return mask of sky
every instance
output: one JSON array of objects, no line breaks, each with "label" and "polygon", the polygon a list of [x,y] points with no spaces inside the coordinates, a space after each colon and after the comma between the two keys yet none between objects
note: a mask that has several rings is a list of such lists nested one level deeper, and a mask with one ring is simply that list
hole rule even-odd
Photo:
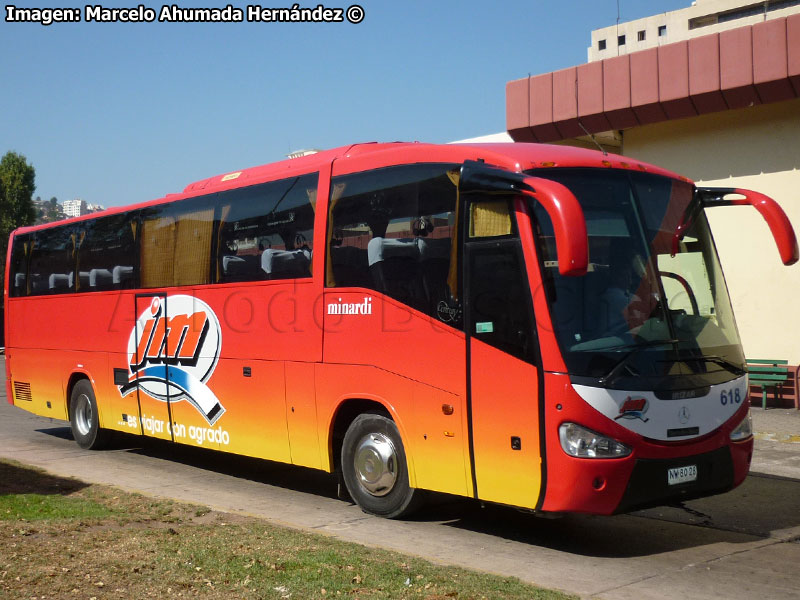
[{"label": "sky", "polygon": [[[284,159],[290,151],[311,148],[324,149],[365,141],[419,141],[441,143],[505,130],[505,86],[508,81],[585,63],[591,30],[615,24],[618,15],[624,21],[686,7],[691,0],[572,0],[422,1],[356,0],[364,10],[362,22],[320,23],[108,23],[84,22],[84,1],[46,3],[17,0],[10,3],[20,8],[80,8],[82,22],[48,25],[0,21],[0,156],[10,150],[23,154],[36,170],[36,196],[62,201],[77,198],[109,207],[144,201],[181,191],[187,184],[211,176]],[[104,1],[104,8],[146,6],[159,12],[163,4],[148,0]],[[175,2],[181,7],[226,7],[227,1],[210,2]],[[347,9],[351,0],[325,0],[325,7]],[[262,1],[261,7],[292,8],[292,3]],[[317,7],[319,0],[299,6]]]}]

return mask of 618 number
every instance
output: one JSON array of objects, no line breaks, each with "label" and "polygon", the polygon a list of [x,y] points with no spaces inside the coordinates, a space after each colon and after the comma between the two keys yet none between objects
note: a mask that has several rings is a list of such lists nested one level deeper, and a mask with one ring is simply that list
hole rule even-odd
[{"label": "618 number", "polygon": [[735,388],[737,389],[722,390],[720,394],[720,401],[723,406],[728,404],[730,402],[731,404],[735,403],[737,404],[741,403],[741,392],[739,388]]}]

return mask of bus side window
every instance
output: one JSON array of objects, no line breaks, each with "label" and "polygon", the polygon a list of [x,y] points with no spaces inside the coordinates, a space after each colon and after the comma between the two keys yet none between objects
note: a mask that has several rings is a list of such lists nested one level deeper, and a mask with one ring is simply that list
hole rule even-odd
[{"label": "bus side window", "polygon": [[175,221],[174,216],[170,214],[171,205],[170,204],[143,209],[142,214],[142,231],[140,261],[141,269],[141,284],[142,288],[164,287],[173,285],[173,277],[175,242]]},{"label": "bus side window", "polygon": [[141,288],[198,285],[210,283],[211,240],[213,231],[214,215],[213,196],[206,196],[142,209],[142,227],[140,250]]},{"label": "bus side window", "polygon": [[11,256],[10,267],[10,296],[15,297],[26,296],[28,293],[28,256],[32,243],[32,237],[29,235],[17,235],[14,239]]},{"label": "bus side window", "polygon": [[438,305],[449,298],[448,277],[455,226],[456,184],[447,174],[454,166],[439,163],[385,168],[333,178],[330,207],[327,287],[365,287],[382,293],[436,318]]},{"label": "bus side window", "polygon": [[469,237],[466,253],[469,272],[468,287],[469,304],[468,311],[471,336],[527,362],[534,362],[537,354],[534,326],[530,314],[531,301],[515,225],[507,201],[481,200],[467,204],[470,208]]},{"label": "bus side window", "polygon": [[216,281],[222,283],[246,281],[273,280],[310,277],[312,273],[314,215],[318,175],[314,173],[288,179],[236,189],[220,194],[220,206],[216,225],[218,233],[216,269]]},{"label": "bus side window", "polygon": [[29,267],[30,283],[30,295],[43,295],[69,293],[75,290],[74,276],[75,271],[76,230],[73,226],[64,226],[40,231],[35,234],[33,249],[30,255]]},{"label": "bus side window", "polygon": [[469,203],[470,211],[469,238],[477,238],[500,237],[516,233],[510,211],[508,200],[482,200]]},{"label": "bus side window", "polygon": [[89,221],[78,237],[77,292],[83,292],[136,288],[138,277],[135,258],[136,253],[135,234],[137,225],[131,212],[99,218],[93,221]]},{"label": "bus side window", "polygon": [[513,248],[474,250],[470,256],[471,281],[470,292],[471,312],[470,325],[472,334],[482,341],[523,360],[530,362],[534,362],[536,344],[528,313],[529,300],[524,286],[523,269],[519,263],[518,255]]}]

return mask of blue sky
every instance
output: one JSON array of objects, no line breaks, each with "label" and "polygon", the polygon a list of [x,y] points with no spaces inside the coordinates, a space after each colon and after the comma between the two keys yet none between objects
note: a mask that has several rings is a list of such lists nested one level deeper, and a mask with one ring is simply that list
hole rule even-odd
[{"label": "blue sky", "polygon": [[[110,207],[147,200],[182,190],[187,183],[210,176],[283,159],[289,151],[304,148],[329,148],[361,141],[417,140],[438,143],[501,131],[505,128],[505,84],[510,80],[584,63],[592,29],[612,25],[617,19],[617,0],[399,1],[360,0],[366,15],[360,24],[229,23],[225,24],[131,23],[65,23],[48,26],[0,22],[0,155],[11,149],[24,154],[36,169],[37,196],[62,200],[78,197]],[[690,0],[619,0],[621,21],[686,7]],[[58,6],[84,9],[84,2],[45,4],[16,0],[16,7]],[[105,7],[163,6],[149,0],[106,2]],[[226,2],[179,2],[184,7],[224,7]],[[350,1],[327,0],[326,6],[347,8]],[[292,3],[261,2],[262,7],[291,7]]]}]

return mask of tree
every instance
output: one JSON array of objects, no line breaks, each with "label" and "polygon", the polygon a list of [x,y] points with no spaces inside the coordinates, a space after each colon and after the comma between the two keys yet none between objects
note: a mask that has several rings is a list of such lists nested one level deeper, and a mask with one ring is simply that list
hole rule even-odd
[{"label": "tree", "polygon": [[33,166],[28,164],[25,157],[15,152],[9,151],[0,160],[0,248],[2,259],[0,266],[0,274],[4,276],[5,259],[10,232],[15,228],[33,223],[36,216],[32,200],[33,192],[35,188],[35,170]]},{"label": "tree", "polygon": [[64,218],[63,211],[62,207],[59,205],[56,197],[52,197],[49,202],[46,208],[45,214],[49,222],[57,221]]}]

